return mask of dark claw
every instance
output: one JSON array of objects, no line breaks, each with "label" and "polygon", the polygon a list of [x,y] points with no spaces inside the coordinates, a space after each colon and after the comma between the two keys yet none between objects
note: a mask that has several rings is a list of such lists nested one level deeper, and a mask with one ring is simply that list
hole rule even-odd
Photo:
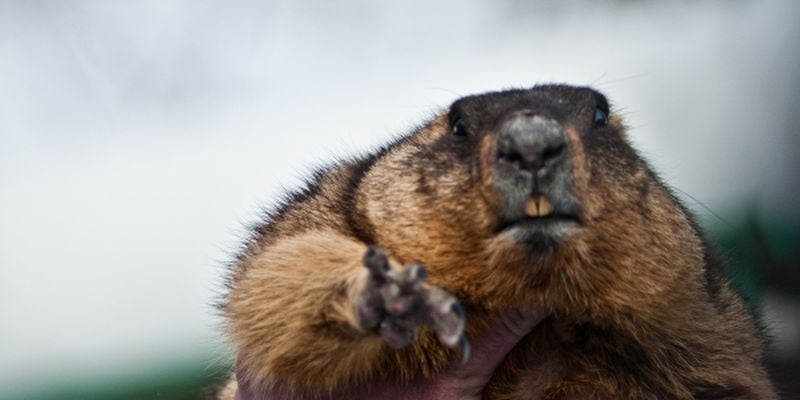
[{"label": "dark claw", "polygon": [[466,364],[470,357],[471,353],[471,348],[468,339],[462,335],[459,341],[459,346],[461,353],[461,365]]}]

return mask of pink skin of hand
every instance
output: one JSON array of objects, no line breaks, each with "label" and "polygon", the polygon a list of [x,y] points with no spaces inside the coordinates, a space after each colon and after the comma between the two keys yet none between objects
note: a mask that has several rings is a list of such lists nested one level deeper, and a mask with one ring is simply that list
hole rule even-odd
[{"label": "pink skin of hand", "polygon": [[[389,384],[366,391],[339,394],[336,398],[355,400],[480,400],[485,387],[491,378],[495,370],[518,342],[550,314],[546,309],[516,310],[503,311],[490,329],[474,341],[472,353],[468,361],[463,365],[456,361],[440,375],[428,380],[407,385]],[[236,374],[239,379],[236,400],[285,400],[308,399],[333,400],[334,397],[314,395],[288,390],[279,384],[267,385],[252,384],[245,379],[246,375],[237,362]]]}]

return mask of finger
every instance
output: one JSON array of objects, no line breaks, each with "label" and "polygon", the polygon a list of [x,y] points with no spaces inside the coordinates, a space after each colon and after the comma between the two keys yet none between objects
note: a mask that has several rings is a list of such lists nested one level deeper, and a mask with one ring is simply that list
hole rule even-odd
[{"label": "finger", "polygon": [[363,263],[371,272],[371,278],[379,282],[383,282],[388,280],[388,275],[391,269],[387,255],[378,247],[374,246],[370,246],[364,254]]},{"label": "finger", "polygon": [[423,282],[427,275],[427,269],[422,265],[414,263],[415,264],[410,264],[401,270],[398,275],[397,282],[402,292],[409,293],[417,289],[419,285]]},{"label": "finger", "polygon": [[[440,341],[445,345],[449,347],[456,347],[458,344],[464,333],[465,319],[464,315],[454,310],[455,311],[442,315],[434,315],[434,326],[437,332]],[[459,309],[461,307],[454,304],[455,309]]]},{"label": "finger", "polygon": [[535,310],[508,310],[500,312],[495,321],[479,336],[473,338],[471,355],[467,363],[458,368],[457,372],[463,376],[479,376],[490,375],[500,364],[514,347],[543,320],[549,315],[549,311],[544,309]]},{"label": "finger", "polygon": [[358,302],[358,319],[360,326],[364,329],[373,329],[377,327],[381,320],[385,319],[386,311],[383,306],[380,296],[370,296],[366,295]]},{"label": "finger", "polygon": [[464,309],[458,301],[452,296],[437,288],[431,288],[431,294],[429,297],[428,306],[430,310],[430,314],[431,322],[441,342],[449,347],[454,347],[458,345],[463,335],[464,331],[466,317]]}]

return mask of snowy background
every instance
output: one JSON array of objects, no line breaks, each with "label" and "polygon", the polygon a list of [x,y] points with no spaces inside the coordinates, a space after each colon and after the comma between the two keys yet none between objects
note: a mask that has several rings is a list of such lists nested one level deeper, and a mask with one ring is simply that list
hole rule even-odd
[{"label": "snowy background", "polygon": [[[694,199],[731,222],[743,214],[795,224],[800,220],[796,185],[800,180],[800,115],[800,3],[790,0],[709,2],[593,1],[423,1],[384,2],[274,1],[0,1],[0,396],[24,396],[39,387],[123,378],[182,360],[194,360],[208,368],[227,364],[227,352],[211,303],[220,292],[224,262],[238,243],[244,226],[285,187],[294,187],[309,168],[331,158],[368,149],[401,132],[461,95],[546,82],[592,85],[604,92],[627,120],[633,140],[671,185],[680,189],[706,225],[724,226]],[[783,351],[798,351],[797,303],[788,296],[768,296],[768,316]]]}]

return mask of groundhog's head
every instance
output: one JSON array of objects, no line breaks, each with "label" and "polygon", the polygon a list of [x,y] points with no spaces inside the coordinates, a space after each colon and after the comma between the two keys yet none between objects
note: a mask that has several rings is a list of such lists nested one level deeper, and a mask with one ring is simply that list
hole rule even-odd
[{"label": "groundhog's head", "polygon": [[546,85],[523,90],[512,90],[465,97],[454,102],[446,111],[400,143],[373,167],[365,178],[360,204],[375,229],[376,241],[404,261],[418,260],[429,265],[432,276],[465,296],[494,288],[507,294],[567,284],[586,294],[612,290],[637,268],[636,274],[664,274],[655,263],[659,257],[674,257],[678,240],[685,240],[688,232],[693,232],[684,213],[627,142],[621,119],[612,113],[605,96],[593,89],[558,85]]},{"label": "groundhog's head", "polygon": [[[527,247],[534,253],[545,252],[557,245],[580,227],[588,201],[584,193],[586,184],[586,150],[596,148],[594,136],[621,136],[621,127],[609,126],[609,106],[604,96],[590,89],[578,89],[561,86],[551,86],[466,97],[451,105],[448,115],[453,155],[473,166],[473,174],[480,179],[480,190],[491,207],[491,218],[494,231]],[[463,147],[471,148],[472,152],[464,153]]]}]

